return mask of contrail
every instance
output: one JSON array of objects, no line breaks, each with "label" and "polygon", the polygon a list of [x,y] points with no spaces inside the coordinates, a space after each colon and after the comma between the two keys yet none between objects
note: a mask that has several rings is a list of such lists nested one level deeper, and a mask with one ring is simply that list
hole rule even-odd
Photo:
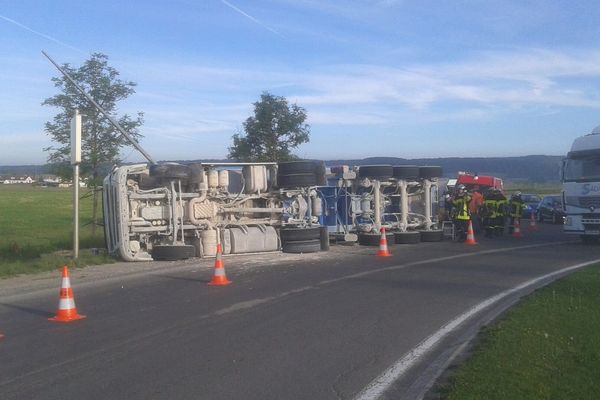
[{"label": "contrail", "polygon": [[220,0],[221,2],[235,11],[241,14],[252,21],[273,33],[283,38],[285,38],[284,36],[274,29],[266,25],[254,17],[248,14],[234,5],[230,3],[226,0]]},{"label": "contrail", "polygon": [[0,15],[0,19],[2,19],[19,27],[37,35],[54,42],[58,44],[66,47],[81,53],[85,54],[85,52],[77,48],[52,37],[42,33],[34,30],[14,20],[4,16]]}]

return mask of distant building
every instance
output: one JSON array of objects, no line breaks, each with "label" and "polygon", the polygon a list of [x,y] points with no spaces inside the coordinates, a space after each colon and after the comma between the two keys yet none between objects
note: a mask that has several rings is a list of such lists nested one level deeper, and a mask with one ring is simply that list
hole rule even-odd
[{"label": "distant building", "polygon": [[18,177],[12,176],[10,177],[1,177],[0,180],[4,184],[31,184],[35,181],[29,176],[23,177]]},{"label": "distant building", "polygon": [[62,181],[63,180],[59,177],[55,175],[43,175],[41,178],[41,184],[47,186],[59,186],[59,185]]}]

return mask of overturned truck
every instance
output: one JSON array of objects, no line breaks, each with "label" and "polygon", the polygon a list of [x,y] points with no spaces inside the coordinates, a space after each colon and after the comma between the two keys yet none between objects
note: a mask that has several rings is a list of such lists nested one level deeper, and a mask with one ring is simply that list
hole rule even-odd
[{"label": "overturned truck", "polygon": [[[434,217],[437,194],[437,177],[441,176],[441,168],[406,166],[363,166],[350,172],[348,167],[330,175],[329,187],[324,163],[320,161],[302,161],[271,163],[156,163],[132,137],[61,67],[44,52],[50,61],[99,112],[147,159],[148,163],[115,167],[103,181],[103,202],[105,237],[108,251],[127,261],[175,260],[197,257],[215,256],[219,244],[224,254],[242,254],[275,251],[305,253],[328,249],[330,236],[357,237],[360,244],[373,245],[379,243],[379,228],[386,227],[393,231],[396,243],[441,240],[441,231]],[[421,212],[414,208],[421,204]],[[415,202],[416,197],[424,200]]]},{"label": "overturned truck", "polygon": [[108,251],[128,261],[173,260],[195,257],[215,256],[218,243],[222,243],[223,254],[255,253],[282,250],[288,252],[315,252],[327,247],[327,234],[318,223],[322,213],[322,204],[315,187],[325,185],[325,166],[321,161],[297,161],[276,163],[246,163],[140,164],[117,167],[105,178],[103,186],[105,233]]}]

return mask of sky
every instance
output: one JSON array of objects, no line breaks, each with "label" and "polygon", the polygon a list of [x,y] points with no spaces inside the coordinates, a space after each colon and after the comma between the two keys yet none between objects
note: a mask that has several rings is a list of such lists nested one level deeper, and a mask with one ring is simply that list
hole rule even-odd
[{"label": "sky", "polygon": [[[119,104],[118,115],[145,113],[141,145],[156,160],[226,158],[234,133],[243,132],[242,122],[253,114],[253,104],[266,91],[305,108],[311,128],[310,142],[294,150],[299,157],[315,159],[345,159],[381,156],[412,158],[514,156],[535,154],[566,155],[574,138],[592,131],[600,122],[600,6],[597,1],[514,0],[226,0],[66,1],[0,0],[0,165],[44,164],[49,154],[42,149],[53,145],[43,127],[59,110],[40,103],[58,93],[50,79],[60,74],[40,52],[44,50],[59,63],[78,67],[94,52],[104,53],[123,80],[137,82],[136,93]],[[144,161],[137,151],[127,147],[122,154],[124,162]]]}]

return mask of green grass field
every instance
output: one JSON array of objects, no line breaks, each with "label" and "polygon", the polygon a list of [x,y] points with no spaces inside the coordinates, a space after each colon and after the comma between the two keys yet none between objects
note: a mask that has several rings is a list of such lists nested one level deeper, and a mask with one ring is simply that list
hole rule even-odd
[{"label": "green grass field", "polygon": [[493,327],[484,331],[474,354],[450,379],[450,383],[439,397],[451,400],[482,399],[497,400],[574,399],[600,399],[600,265],[576,273],[535,292],[526,299]]},{"label": "green grass field", "polygon": [[517,191],[521,191],[522,193],[537,194],[541,196],[555,194],[559,194],[562,188],[560,183],[548,184],[544,184],[536,183],[538,184],[528,183],[525,184],[521,183],[506,182],[505,185],[505,193],[510,195],[513,192]]},{"label": "green grass field", "polygon": [[[28,185],[0,185],[0,276],[5,276],[51,269],[59,267],[66,263],[75,265],[68,255],[56,253],[61,250],[72,250],[73,225],[72,224],[72,189],[45,188]],[[83,226],[91,221],[92,207],[91,196],[80,200],[80,248],[104,248],[103,228],[99,227],[93,237],[90,224]],[[82,251],[77,265],[94,264],[112,262],[109,257],[92,256]],[[79,194],[83,195],[88,191],[84,189]]]}]

